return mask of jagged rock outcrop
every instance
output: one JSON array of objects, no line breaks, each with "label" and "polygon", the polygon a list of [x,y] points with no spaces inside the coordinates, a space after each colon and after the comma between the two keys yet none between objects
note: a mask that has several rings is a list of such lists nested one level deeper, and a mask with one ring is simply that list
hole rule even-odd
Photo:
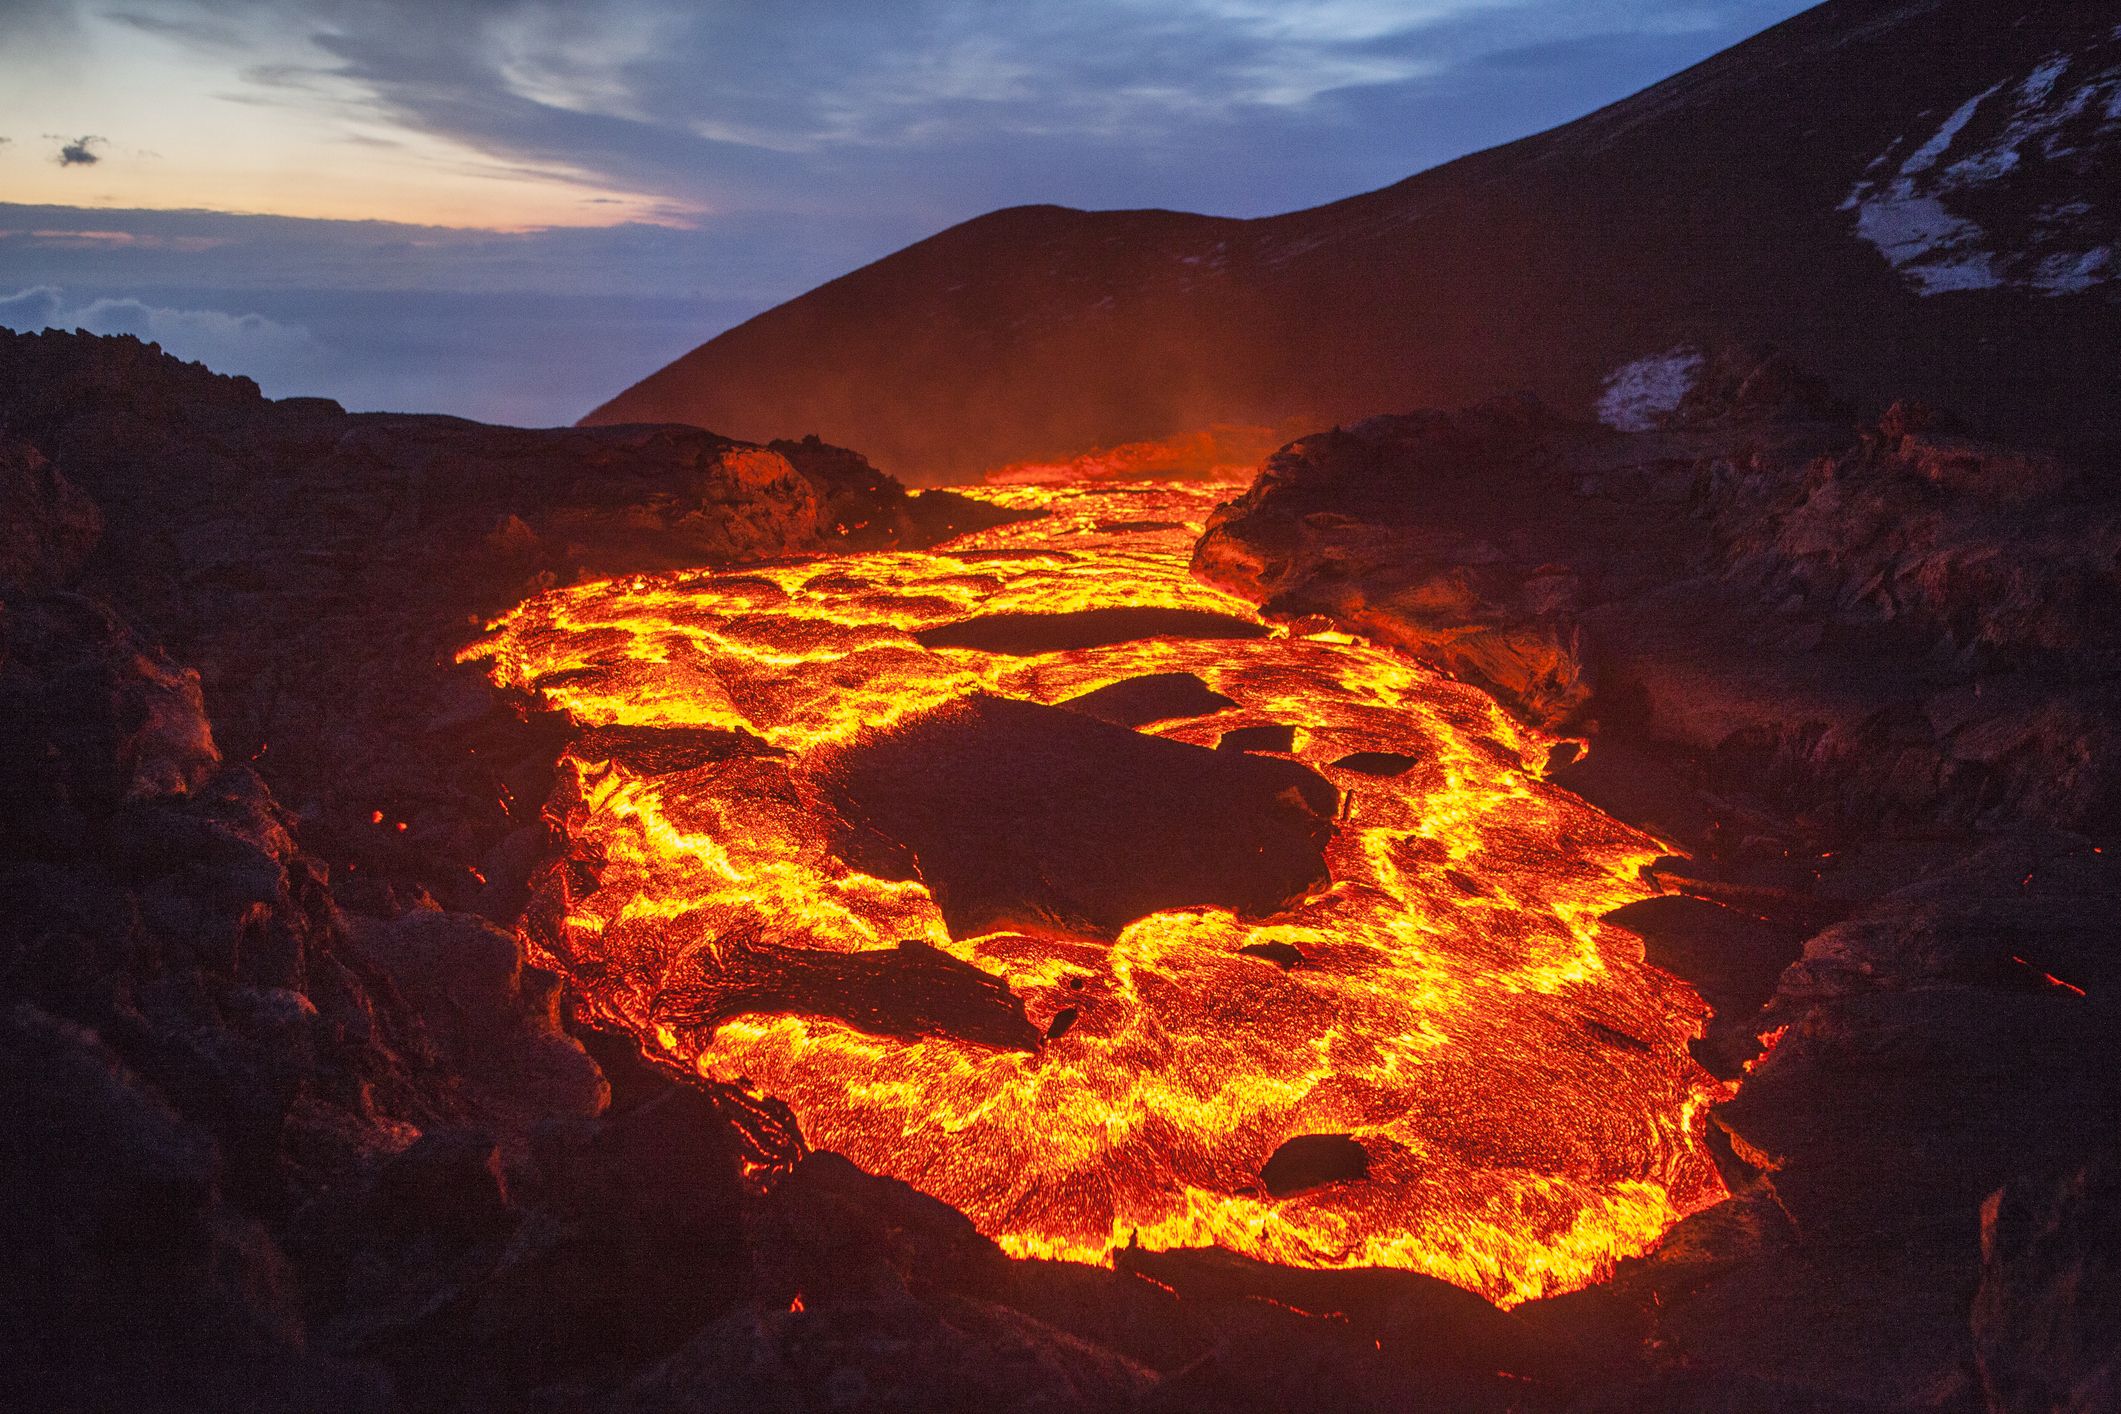
[{"label": "jagged rock outcrop", "polygon": [[[1766,932],[1809,937],[1764,1000],[1724,989],[1712,1042],[1725,1056],[1750,1037],[1735,1094],[1712,1109],[1709,1124],[1735,1198],[1680,1223],[1654,1254],[1622,1263],[1611,1282],[1520,1309],[1537,1329],[1568,1334],[1602,1375],[1599,1409],[1984,1407],[2053,1409],[2077,1386],[2094,1393],[2111,1352],[2097,1181],[2065,1178],[2114,1134],[2121,1107],[2114,1009],[2121,969],[2099,923],[2121,883],[2114,855],[2086,837],[2033,829],[1952,837],[1872,837],[1826,853],[1787,841],[1659,868],[1669,904],[1722,895],[1733,949]],[[1659,959],[1685,976],[1721,974],[1712,923],[1695,919],[1695,947]],[[1652,935],[1660,924],[1635,905],[1615,919]]]},{"label": "jagged rock outcrop", "polygon": [[2111,1143],[2102,1152],[2065,1168],[2055,1177],[2018,1182],[1993,1193],[1981,1212],[1982,1278],[1973,1316],[1973,1334],[1987,1405],[1997,1414],[2057,1410],[2083,1414],[2121,1404],[2121,1238],[2121,1170]]},{"label": "jagged rock outcrop", "polygon": [[1695,758],[1720,793],[1845,824],[2035,820],[2069,827],[2104,826],[2121,813],[2121,740],[2107,705],[2121,667],[2121,511],[2102,479],[2060,458],[1976,439],[1922,408],[1896,405],[1879,424],[1860,428],[1777,355],[1730,353],[1694,396],[1659,428],[1623,434],[1520,401],[1378,419],[1303,439],[1275,454],[1246,493],[1218,513],[1196,551],[1195,571],[1289,619],[1318,614],[1483,685],[1540,725],[1672,747]]},{"label": "jagged rock outcrop", "polygon": [[811,441],[764,448],[682,427],[522,430],[433,416],[349,415],[324,399],[265,400],[249,380],[219,376],[129,338],[0,332],[0,437],[14,439],[0,458],[11,511],[0,556],[12,564],[32,523],[53,561],[36,572],[123,607],[129,623],[196,673],[224,752],[252,764],[302,822],[303,847],[331,864],[341,899],[384,914],[424,899],[512,921],[546,839],[539,813],[562,732],[453,657],[483,622],[538,588],[588,577],[832,548],[927,543],[995,513],[952,495],[911,496],[852,453]]},{"label": "jagged rock outcrop", "polygon": [[6,506],[7,516],[0,524],[0,582],[30,587],[47,587],[69,581],[79,570],[103,532],[102,516],[95,503],[52,467],[34,447],[22,442],[0,445],[0,505]]},{"label": "jagged rock outcrop", "polygon": [[1987,440],[1913,404],[1863,424],[1783,357],[1735,348],[1705,362],[1690,394],[1642,429],[1626,433],[1564,417],[1528,399],[1373,420],[1294,442],[1211,521],[1195,571],[1262,602],[1270,616],[1362,632],[1488,687],[1523,716],[1584,739],[1556,750],[1548,774],[1683,850],[1648,870],[1662,894],[1607,918],[1642,935],[1648,959],[1694,983],[1718,1011],[1695,1053],[1737,1088],[1711,1110],[1709,1139],[1736,1197],[1687,1221],[1608,1283],[1524,1308],[1525,1320],[1572,1340],[1599,1374],[1584,1408],[2099,1408],[2112,1375],[2111,1343],[2091,1334],[2105,1310],[2101,1179],[2078,1165],[2121,1125],[2118,962],[2102,921],[2121,889],[2112,843],[2121,793],[2113,702],[2121,634],[2121,504],[2098,466]]},{"label": "jagged rock outcrop", "polygon": [[[0,1072],[0,1188],[17,1274],[0,1309],[9,1360],[0,1402],[38,1407],[373,1409],[385,1407],[384,1373],[314,1350],[304,1338],[306,1292],[283,1247],[289,1223],[436,1123],[487,1122],[522,1146],[531,1122],[556,1114],[593,1115],[602,1103],[602,1077],[545,1002],[474,982],[422,995],[417,968],[393,978],[356,944],[319,865],[296,845],[293,821],[250,765],[221,759],[193,675],[142,643],[108,608],[75,594],[15,582],[0,585],[0,811],[0,978],[6,1021]],[[521,1038],[515,1053],[486,1048],[476,1065],[453,1053],[457,1033]],[[484,960],[459,953],[429,961],[427,972],[463,977]],[[556,1069],[573,1075],[571,1087],[537,1083]]]}]

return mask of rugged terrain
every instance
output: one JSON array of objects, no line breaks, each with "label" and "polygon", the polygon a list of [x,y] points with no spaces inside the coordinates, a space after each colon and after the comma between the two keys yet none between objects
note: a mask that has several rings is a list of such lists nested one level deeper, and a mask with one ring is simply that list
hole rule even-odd
[{"label": "rugged terrain", "polygon": [[1095,446],[1192,438],[1213,425],[1315,428],[1406,407],[1459,405],[1525,387],[1574,416],[1598,404],[1625,426],[1675,398],[1704,350],[1771,339],[1876,415],[1895,397],[1925,398],[2010,438],[2110,446],[2121,423],[2121,325],[2113,303],[2121,262],[2121,18],[2102,0],[1833,0],[1627,100],[1562,127],[1324,207],[1256,220],[1026,206],[979,217],[820,287],[710,341],[592,412],[585,422],[682,421],[759,437],[798,427],[856,447],[914,482],[965,481],[1004,464],[1062,461]]},{"label": "rugged terrain", "polygon": [[63,546],[66,560],[14,572],[92,594],[199,677],[222,754],[254,765],[304,821],[304,845],[331,863],[340,885],[387,909],[420,897],[511,920],[544,828],[539,820],[556,739],[522,735],[524,709],[496,698],[480,670],[453,657],[486,620],[544,585],[735,558],[934,542],[993,513],[947,494],[912,497],[853,453],[813,441],[757,446],[681,427],[530,431],[433,416],[350,415],[324,399],[265,400],[250,380],[217,375],[128,338],[0,334],[0,426],[10,494],[27,518],[11,522],[4,552],[25,563]]},{"label": "rugged terrain", "polygon": [[[532,432],[282,402],[131,341],[54,335],[0,341],[0,809],[0,1207],[15,1274],[0,1286],[0,1404],[90,1409],[1148,1408],[2105,1409],[2116,1401],[2115,849],[2111,693],[2116,526],[2100,463],[1983,441],[1914,406],[1863,422],[1780,359],[1719,354],[1673,417],[1628,434],[1522,402],[1378,419],[1286,447],[1201,542],[1198,568],[1286,615],[1337,621],[1483,683],[1529,718],[1582,736],[1552,775],[1687,850],[1653,871],[1664,891],[1619,920],[1718,1009],[1701,1060],[1743,1086],[1711,1116],[1734,1199],[1694,1216],[1606,1284],[1508,1311],[1411,1272],[1304,1273],[1210,1253],[1125,1253],[1114,1270],[1006,1259],[953,1210],[805,1146],[772,1100],[676,1080],[581,1018],[560,982],[525,964],[513,927],[532,879],[573,865],[541,809],[572,725],[454,660],[488,615],[540,586],[600,574],[938,539],[977,513],[956,497],[910,497],[855,456],[814,442],[758,446],[678,427]],[[684,734],[611,749],[675,752]]]},{"label": "rugged terrain", "polygon": [[1729,350],[1708,361],[1693,393],[1652,428],[1622,433],[1521,399],[1371,420],[1292,442],[1213,521],[1195,552],[1196,573],[1256,597],[1271,617],[1330,621],[1481,684],[1564,735],[1547,774],[1687,851],[1651,868],[1664,893],[1614,915],[1642,935],[1649,959],[1693,982],[1718,1012],[1696,1053],[1739,1090],[1710,1113],[1737,1197],[1676,1229],[1660,1252],[1600,1287],[1524,1311],[1582,1334],[1609,1318],[1620,1349],[1647,1338],[1683,1367],[1730,1367],[1870,1406],[2016,1408],[2111,1408],[2116,1344],[2083,1324],[2111,1297],[2110,1179],[2121,1122],[2113,1007],[2121,966],[2101,921],[2121,890],[2114,716],[2121,511],[2102,466],[1985,440],[1914,404],[1859,423],[1820,384],[1771,351]]}]

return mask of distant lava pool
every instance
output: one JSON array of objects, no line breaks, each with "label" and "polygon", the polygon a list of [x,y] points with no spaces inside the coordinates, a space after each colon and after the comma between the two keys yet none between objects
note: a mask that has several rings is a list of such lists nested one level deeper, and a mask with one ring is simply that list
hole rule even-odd
[{"label": "distant lava pool", "polygon": [[1342,635],[1265,629],[1249,605],[1193,581],[1188,552],[1222,487],[990,488],[986,499],[1047,513],[917,553],[885,553],[623,579],[546,592],[519,607],[475,648],[502,683],[539,691],[583,729],[568,758],[567,823],[582,877],[540,943],[602,1018],[698,1072],[787,1102],[809,1141],[951,1203],[1014,1254],[1100,1261],[1119,1248],[1209,1245],[1291,1265],[1414,1267],[1506,1302],[1581,1286],[1723,1192],[1700,1139],[1712,1082],[1687,1053],[1705,1010],[1687,986],[1643,963],[1640,941],[1599,917],[1647,893],[1637,874],[1657,846],[1537,776],[1546,748],[1479,693]]}]

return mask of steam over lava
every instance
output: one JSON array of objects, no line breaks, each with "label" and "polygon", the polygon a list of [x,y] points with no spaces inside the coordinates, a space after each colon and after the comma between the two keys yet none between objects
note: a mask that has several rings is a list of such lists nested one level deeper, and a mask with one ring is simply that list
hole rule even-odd
[{"label": "steam over lava", "polygon": [[[1536,777],[1545,748],[1479,694],[1344,636],[1263,631],[1248,605],[1192,581],[1187,552],[1221,487],[987,488],[985,499],[1050,515],[965,537],[942,549],[634,578],[551,591],[519,607],[477,648],[503,683],[539,690],[588,730],[569,758],[578,790],[565,807],[577,856],[597,861],[547,943],[597,1012],[683,1064],[787,1101],[809,1140],[952,1203],[1015,1254],[1098,1260],[1119,1247],[1217,1244],[1274,1262],[1415,1267],[1507,1302],[1582,1284],[1722,1192],[1699,1138],[1711,1081],[1686,1052],[1702,1003],[1598,916],[1645,893],[1636,876],[1655,844]],[[1033,709],[1155,675],[1059,712]]]}]

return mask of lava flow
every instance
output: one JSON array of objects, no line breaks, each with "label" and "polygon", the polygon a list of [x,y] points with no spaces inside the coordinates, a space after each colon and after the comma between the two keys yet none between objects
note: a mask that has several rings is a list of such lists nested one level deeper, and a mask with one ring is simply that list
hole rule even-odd
[{"label": "lava flow", "polygon": [[[1537,777],[1546,746],[1477,692],[1337,633],[1262,632],[1250,607],[1189,577],[1188,551],[1221,487],[992,487],[975,495],[1044,515],[922,551],[619,579],[543,593],[515,610],[475,649],[502,683],[537,690],[591,731],[572,754],[576,851],[601,861],[594,890],[577,895],[549,950],[599,1013],[685,1065],[786,1101],[811,1142],[949,1202],[1014,1254],[1102,1261],[1118,1248],[1211,1245],[1295,1265],[1415,1267],[1508,1303],[1584,1284],[1723,1191],[1701,1143],[1702,1110],[1715,1085],[1687,1054],[1705,1011],[1690,988],[1644,963],[1640,941],[1598,918],[1647,892],[1637,876],[1655,843]],[[854,753],[934,710],[984,694],[1049,705],[1147,674],[1192,674],[1209,692],[1143,732],[1207,748],[1241,727],[1295,727],[1256,736],[1343,793],[1316,826],[1330,877],[1261,918],[1213,904],[1161,909],[1107,931],[1025,922],[951,930],[931,871],[884,868],[850,848],[832,775]],[[777,967],[886,961],[904,944],[1014,1009],[1033,1041],[1017,1047],[934,1024],[892,1025],[755,980]],[[1067,615],[1122,607],[1206,611],[1255,635],[984,646],[946,626],[997,614]],[[1304,1185],[1265,1184],[1261,1171],[1287,1140],[1331,1134],[1343,1166]],[[595,743],[674,726],[694,748],[647,762]]]}]

